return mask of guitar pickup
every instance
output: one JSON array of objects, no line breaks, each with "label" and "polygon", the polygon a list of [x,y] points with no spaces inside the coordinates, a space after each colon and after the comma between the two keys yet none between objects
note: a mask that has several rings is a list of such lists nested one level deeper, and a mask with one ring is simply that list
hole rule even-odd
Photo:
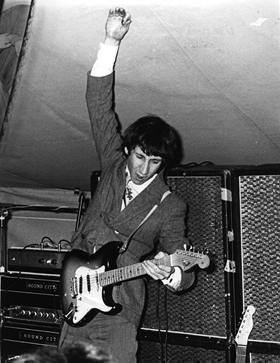
[{"label": "guitar pickup", "polygon": [[71,292],[71,297],[74,298],[78,295],[78,288],[77,279],[75,276],[73,279],[72,277]]}]

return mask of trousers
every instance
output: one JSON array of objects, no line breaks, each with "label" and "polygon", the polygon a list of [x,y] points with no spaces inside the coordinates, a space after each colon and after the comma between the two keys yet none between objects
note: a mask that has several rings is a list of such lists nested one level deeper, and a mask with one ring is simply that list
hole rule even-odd
[{"label": "trousers", "polygon": [[137,331],[136,326],[125,319],[126,318],[116,315],[109,315],[98,313],[89,323],[82,327],[74,327],[70,326],[65,322],[61,333],[59,344],[59,348],[63,348],[74,343],[81,342],[89,343],[108,352],[112,357],[112,363],[136,363],[136,357],[138,345],[136,337]]}]

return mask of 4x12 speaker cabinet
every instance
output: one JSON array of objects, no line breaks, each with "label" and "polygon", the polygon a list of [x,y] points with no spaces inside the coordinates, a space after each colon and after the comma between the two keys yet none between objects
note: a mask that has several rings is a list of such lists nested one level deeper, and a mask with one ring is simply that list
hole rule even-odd
[{"label": "4x12 speaker cabinet", "polygon": [[[197,273],[197,281],[193,289],[182,294],[174,294],[163,287],[160,283],[152,281],[148,283],[147,303],[140,334],[140,361],[147,362],[141,337],[150,335],[159,330],[168,332],[167,341],[172,334],[179,334],[183,337],[182,344],[213,348],[212,356],[216,354],[214,362],[225,362],[227,354],[226,344],[235,321],[232,313],[234,304],[231,300],[232,296],[233,272],[231,268],[232,256],[231,243],[229,243],[231,227],[231,216],[230,185],[229,173],[224,170],[192,170],[180,169],[172,171],[168,178],[168,183],[173,191],[183,198],[188,205],[187,224],[188,228],[187,235],[191,244],[199,250],[209,250],[212,264],[208,271],[201,271]],[[206,349],[193,349],[191,353],[188,347],[190,357],[196,361],[209,361],[210,351]],[[177,348],[178,357],[174,361],[181,361],[179,357],[181,349],[186,352],[187,347]]]},{"label": "4x12 speaker cabinet", "polygon": [[[259,362],[262,350],[267,354],[275,352],[280,354],[280,245],[280,165],[270,165],[261,167],[233,171],[233,190],[235,197],[233,201],[234,223],[235,228],[234,232],[236,249],[237,281],[236,298],[239,317],[247,306],[252,304],[255,308],[255,312],[252,317],[253,321],[253,328],[250,334],[248,348],[252,353],[252,362]],[[268,362],[276,361],[266,357],[263,361]]]}]

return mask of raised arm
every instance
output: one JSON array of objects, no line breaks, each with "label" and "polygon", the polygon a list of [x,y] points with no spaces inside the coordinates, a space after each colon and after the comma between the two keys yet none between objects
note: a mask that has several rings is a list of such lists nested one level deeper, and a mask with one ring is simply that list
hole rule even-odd
[{"label": "raised arm", "polygon": [[111,161],[118,155],[121,142],[121,138],[118,132],[118,123],[113,108],[113,71],[120,43],[127,32],[131,21],[131,16],[122,8],[110,9],[105,27],[105,37],[104,42],[100,44],[100,48],[97,55],[97,58],[90,73],[88,78],[87,93],[86,97],[93,135],[97,148],[102,169],[106,161]]}]

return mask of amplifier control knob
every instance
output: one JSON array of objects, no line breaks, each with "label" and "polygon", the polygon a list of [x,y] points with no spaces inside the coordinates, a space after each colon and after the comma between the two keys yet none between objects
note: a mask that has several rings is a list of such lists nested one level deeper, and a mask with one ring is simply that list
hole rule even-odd
[{"label": "amplifier control knob", "polygon": [[46,260],[46,263],[49,264],[53,265],[57,265],[57,260],[55,259],[50,259]]}]

